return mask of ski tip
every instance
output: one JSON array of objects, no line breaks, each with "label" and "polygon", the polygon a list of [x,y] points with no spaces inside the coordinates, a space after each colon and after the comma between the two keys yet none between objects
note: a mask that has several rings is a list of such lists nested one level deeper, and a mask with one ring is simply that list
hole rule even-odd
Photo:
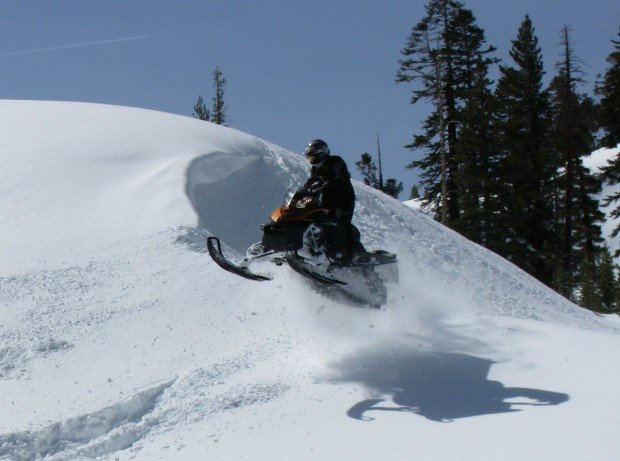
[{"label": "ski tip", "polygon": [[257,281],[267,281],[272,280],[272,278],[264,275],[254,273],[246,268],[239,266],[226,258],[222,252],[221,245],[219,238],[212,236],[207,238],[207,246],[209,254],[215,263],[223,269],[230,272],[247,279]]}]

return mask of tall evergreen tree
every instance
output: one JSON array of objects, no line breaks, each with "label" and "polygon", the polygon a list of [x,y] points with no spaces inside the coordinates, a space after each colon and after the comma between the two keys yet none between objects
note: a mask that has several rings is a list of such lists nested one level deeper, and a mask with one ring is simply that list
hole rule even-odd
[{"label": "tall evergreen tree", "polygon": [[501,160],[501,173],[503,190],[500,194],[504,217],[503,232],[505,239],[499,250],[501,254],[545,283],[550,284],[552,275],[545,259],[554,248],[553,207],[553,180],[557,166],[548,139],[550,132],[549,95],[543,88],[544,73],[542,55],[531,19],[526,14],[510,51],[514,66],[500,66],[501,75],[496,91],[498,106],[496,115],[499,143],[504,154]]},{"label": "tall evergreen tree", "polygon": [[194,107],[193,117],[205,121],[210,121],[210,112],[206,106],[201,96],[199,95],[196,103]]},{"label": "tall evergreen tree", "polygon": [[611,40],[614,45],[614,50],[606,60],[612,65],[605,74],[604,78],[597,86],[596,93],[601,96],[599,107],[599,122],[605,133],[601,140],[603,147],[614,147],[620,143],[620,30],[618,33],[618,40]]},{"label": "tall evergreen tree", "polygon": [[[613,147],[620,144],[620,40],[613,41],[615,50],[611,53],[607,59],[611,66],[606,73],[604,79],[597,87],[597,92],[601,97],[599,108],[599,122],[605,133],[601,141],[604,146],[609,147]],[[620,183],[620,153],[604,167],[602,171],[604,180],[611,185],[615,185]],[[604,206],[609,206],[617,203],[620,198],[620,190],[610,195],[604,199]],[[611,211],[611,216],[615,219],[620,218],[620,205],[618,205]],[[616,236],[620,231],[620,224],[618,224],[613,231],[612,236]],[[617,250],[616,256],[620,256],[620,250]]]},{"label": "tall evergreen tree", "polygon": [[576,75],[580,72],[569,35],[569,28],[565,25],[562,31],[562,42],[563,48],[562,59],[558,67],[558,73],[551,83],[553,117],[554,145],[561,173],[557,179],[557,201],[556,224],[557,232],[561,236],[560,255],[557,260],[555,286],[563,295],[573,298],[577,287],[577,276],[580,266],[587,267],[592,265],[602,241],[600,223],[605,218],[600,211],[595,196],[601,191],[600,181],[582,164],[582,157],[591,153],[594,148],[594,106],[591,99],[577,93],[577,84],[583,81]]},{"label": "tall evergreen tree", "polygon": [[404,58],[399,61],[400,65],[396,81],[413,83],[411,102],[427,101],[432,103],[434,109],[424,122],[424,132],[413,136],[413,142],[405,147],[426,152],[424,158],[411,162],[407,167],[421,169],[421,183],[424,187],[423,203],[434,211],[437,217],[448,223],[457,220],[461,213],[460,193],[456,181],[459,166],[456,148],[457,138],[457,122],[461,122],[461,113],[476,79],[475,71],[476,63],[487,54],[495,51],[493,47],[485,47],[484,33],[475,23],[475,16],[459,2],[454,0],[430,0],[426,7],[426,15],[412,30],[405,47],[401,52]]},{"label": "tall evergreen tree", "polygon": [[227,114],[226,116],[227,108],[224,99],[224,89],[227,83],[226,79],[223,78],[221,70],[217,66],[213,73],[213,86],[215,91],[215,95],[212,100],[213,103],[212,108],[212,121],[217,124],[222,125],[227,125]]},{"label": "tall evergreen tree", "polygon": [[451,223],[451,227],[470,239],[487,247],[497,251],[502,240],[499,228],[500,219],[498,169],[499,161],[495,129],[492,120],[495,109],[495,102],[490,87],[491,82],[488,77],[488,66],[495,61],[484,57],[478,50],[477,57],[470,70],[471,79],[469,90],[464,101],[464,106],[460,112],[459,134],[455,147],[455,153],[459,168],[454,178],[460,199],[460,216]]}]

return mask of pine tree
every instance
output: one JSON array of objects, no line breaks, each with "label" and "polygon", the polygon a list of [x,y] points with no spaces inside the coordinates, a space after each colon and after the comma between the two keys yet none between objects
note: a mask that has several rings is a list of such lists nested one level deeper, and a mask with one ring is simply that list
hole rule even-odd
[{"label": "pine tree", "polygon": [[475,16],[459,2],[454,0],[430,0],[426,7],[426,15],[412,30],[405,47],[401,52],[404,58],[399,61],[400,66],[396,82],[406,82],[414,84],[411,100],[412,105],[424,100],[432,103],[434,109],[424,122],[424,132],[413,136],[413,142],[405,147],[426,152],[424,158],[411,162],[407,167],[421,169],[421,182],[424,188],[423,204],[434,211],[437,218],[448,224],[461,216],[460,192],[456,182],[459,166],[456,148],[457,138],[457,122],[461,122],[461,111],[474,85],[476,63],[484,56],[495,50],[492,46],[485,49],[484,31],[475,25]]},{"label": "pine tree", "polygon": [[615,313],[619,315],[620,315],[620,271],[618,267],[619,266],[614,266],[614,270],[615,269],[617,274],[615,278],[615,285],[614,289],[615,297],[615,304],[616,308]]},{"label": "pine tree", "polygon": [[499,143],[504,154],[501,159],[501,173],[503,190],[500,194],[505,219],[502,234],[506,237],[498,252],[543,282],[550,285],[552,276],[545,258],[554,246],[553,209],[553,181],[556,165],[548,140],[550,129],[548,93],[542,89],[544,71],[541,51],[530,17],[526,15],[509,52],[515,66],[500,66],[501,77],[496,90],[498,105],[496,115]]},{"label": "pine tree", "polygon": [[605,313],[609,313],[618,312],[618,306],[616,298],[617,288],[617,283],[614,276],[614,271],[613,260],[609,249],[606,245],[600,255],[598,267],[598,289],[600,300],[600,310]]},{"label": "pine tree", "polygon": [[223,78],[221,70],[217,66],[213,73],[213,86],[215,91],[215,95],[212,99],[213,104],[212,107],[212,121],[217,124],[227,126],[227,108],[224,101],[224,88],[228,82]]},{"label": "pine tree", "polygon": [[594,148],[594,105],[591,99],[577,93],[576,87],[582,80],[576,75],[580,72],[569,35],[569,28],[565,25],[562,31],[563,58],[558,67],[559,71],[551,84],[554,147],[561,171],[557,178],[556,202],[558,206],[556,213],[556,230],[562,238],[555,270],[562,277],[556,277],[556,289],[565,296],[573,298],[577,287],[579,268],[592,265],[602,242],[600,224],[604,217],[595,198],[601,188],[600,181],[582,164],[582,157],[589,154]]},{"label": "pine tree", "polygon": [[383,187],[383,192],[397,199],[402,191],[403,189],[403,183],[398,181],[394,178],[390,178],[386,180],[386,181]]},{"label": "pine tree", "polygon": [[579,290],[580,294],[578,302],[580,306],[593,311],[600,311],[601,305],[598,289],[597,268],[595,262],[585,258],[582,265],[579,274]]},{"label": "pine tree", "polygon": [[205,121],[210,121],[210,112],[207,108],[201,96],[199,95],[196,103],[194,107],[193,117]]},{"label": "pine tree", "polygon": [[369,153],[364,153],[359,161],[355,163],[356,167],[360,172],[362,176],[364,184],[368,185],[389,195],[395,198],[398,198],[398,196],[403,189],[403,183],[391,178],[384,182],[382,180],[382,174]]},{"label": "pine tree", "polygon": [[410,200],[414,199],[418,199],[420,198],[420,194],[418,186],[414,184],[411,189],[410,196]]},{"label": "pine tree", "polygon": [[[605,132],[605,136],[601,140],[603,145],[609,147],[613,147],[620,143],[620,40],[616,41],[611,41],[614,43],[615,51],[611,53],[607,60],[612,65],[606,73],[603,81],[597,87],[597,93],[602,97],[599,106],[599,123]],[[610,185],[615,185],[620,183],[620,152],[614,159],[608,162],[607,166],[602,169],[603,179]],[[620,191],[610,195],[604,199],[603,204],[606,207],[617,203],[620,198]],[[620,218],[620,205],[618,205],[611,211],[611,216],[615,219]],[[612,232],[613,237],[617,236],[620,231],[620,224],[618,224]],[[617,250],[615,256],[620,256],[620,250]]]},{"label": "pine tree", "polygon": [[602,82],[599,82],[596,89],[596,93],[601,96],[599,107],[599,123],[605,134],[601,140],[602,146],[613,148],[620,143],[620,30],[618,33],[619,40],[612,40],[615,49],[606,60],[612,65],[607,71]]},{"label": "pine tree", "polygon": [[364,153],[359,161],[355,163],[356,167],[360,172],[362,176],[364,184],[368,185],[374,188],[379,188],[379,182],[377,176],[377,167],[370,154]]},{"label": "pine tree", "polygon": [[428,151],[422,160],[412,162],[406,167],[421,169],[421,182],[425,190],[423,201],[424,206],[430,207],[443,222],[447,222],[448,206],[448,195],[453,190],[447,159],[453,156],[453,142],[455,138],[455,128],[448,123],[447,141],[445,130],[446,122],[456,121],[457,110],[454,95],[453,49],[452,36],[449,32],[457,11],[463,6],[454,2],[431,0],[426,6],[426,15],[413,29],[402,52],[405,57],[399,61],[400,65],[396,82],[412,82],[415,86],[412,92],[411,105],[425,100],[433,104],[434,110],[424,123],[424,134],[414,135],[413,142],[406,146],[411,149],[422,149]]},{"label": "pine tree", "polygon": [[459,133],[455,147],[456,157],[459,167],[454,179],[460,198],[460,216],[451,223],[451,227],[470,239],[491,249],[497,251],[501,242],[500,227],[501,211],[498,207],[500,194],[498,172],[499,161],[495,130],[492,121],[496,103],[490,90],[490,81],[488,77],[488,66],[495,61],[487,58],[477,51],[477,58],[472,65],[470,87],[460,116]]},{"label": "pine tree", "polygon": [[604,246],[599,253],[594,262],[585,257],[580,269],[579,282],[580,297],[579,301],[581,306],[597,312],[605,313],[607,314],[617,312],[618,308],[617,299],[618,286],[615,278],[613,260],[608,247]]},{"label": "pine tree", "polygon": [[[615,185],[620,183],[620,155],[618,155],[612,161],[608,161],[608,164],[602,168],[602,178],[610,185]],[[607,207],[618,202],[620,199],[620,190],[604,198],[602,206]],[[618,205],[610,212],[610,217],[617,221],[620,216],[620,205]],[[620,222],[612,231],[611,237],[616,237],[620,232]],[[616,251],[614,256],[620,256],[620,249]]]}]

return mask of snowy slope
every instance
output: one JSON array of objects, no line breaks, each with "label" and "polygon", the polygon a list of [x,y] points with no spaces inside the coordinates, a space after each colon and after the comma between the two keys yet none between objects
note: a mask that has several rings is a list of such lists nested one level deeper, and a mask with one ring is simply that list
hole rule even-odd
[{"label": "snowy slope", "polygon": [[238,131],[183,117],[135,109],[74,103],[0,101],[0,241],[0,396],[0,459],[232,459],[531,459],[608,459],[618,452],[614,437],[619,422],[618,322],[590,314],[558,296],[509,263],[393,199],[356,182],[356,221],[366,245],[399,253],[400,284],[390,287],[388,305],[378,312],[349,304],[283,268],[263,267],[276,277],[270,283],[247,282],[217,268],[204,253],[204,235],[214,233],[237,253],[259,237],[259,225],[289,190],[308,174],[302,157]]}]

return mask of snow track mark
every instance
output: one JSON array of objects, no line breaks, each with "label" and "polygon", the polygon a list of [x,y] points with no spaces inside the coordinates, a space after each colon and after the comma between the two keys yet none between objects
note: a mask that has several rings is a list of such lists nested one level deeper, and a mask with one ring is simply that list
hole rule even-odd
[{"label": "snow track mark", "polygon": [[52,461],[70,460],[83,457],[90,458],[99,457],[135,446],[134,450],[140,450],[139,442],[150,434],[166,432],[180,426],[205,421],[208,417],[219,413],[232,411],[250,405],[266,403],[288,392],[289,386],[276,379],[268,382],[256,382],[244,372],[251,368],[253,358],[260,360],[263,356],[250,353],[241,355],[235,359],[218,362],[209,367],[193,369],[174,379],[141,392],[124,401],[94,412],[82,415],[35,430],[0,435],[0,460],[23,461],[42,458]]},{"label": "snow track mark", "polygon": [[18,461],[34,459],[38,457],[50,457],[50,459],[69,459],[77,455],[93,457],[99,456],[129,447],[143,436],[149,429],[146,416],[154,410],[160,395],[176,381],[172,380],[146,390],[125,401],[92,413],[86,414],[33,431],[28,431],[0,436],[0,459],[10,459]]}]

